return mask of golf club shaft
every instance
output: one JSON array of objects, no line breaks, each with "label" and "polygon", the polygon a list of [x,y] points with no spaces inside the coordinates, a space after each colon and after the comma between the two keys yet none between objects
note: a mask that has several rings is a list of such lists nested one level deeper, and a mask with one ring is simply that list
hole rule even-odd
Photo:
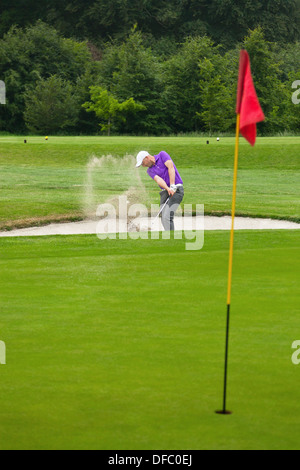
[{"label": "golf club shaft", "polygon": [[[171,196],[169,196],[162,207],[161,208],[159,212],[153,221],[151,225],[153,225],[156,220],[162,212],[165,207],[169,201]],[[176,190],[175,189],[174,194],[177,190],[177,187]]]},{"label": "golf club shaft", "polygon": [[153,225],[154,223],[161,213],[170,199],[170,196],[169,196],[164,204],[155,218],[152,223]]}]

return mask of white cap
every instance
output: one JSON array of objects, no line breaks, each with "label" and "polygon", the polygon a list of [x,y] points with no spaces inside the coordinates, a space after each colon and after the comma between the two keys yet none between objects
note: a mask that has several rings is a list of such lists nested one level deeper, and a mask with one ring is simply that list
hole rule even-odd
[{"label": "white cap", "polygon": [[149,152],[145,151],[140,151],[137,156],[137,162],[136,167],[137,167],[141,166],[143,161],[145,157],[149,156]]}]

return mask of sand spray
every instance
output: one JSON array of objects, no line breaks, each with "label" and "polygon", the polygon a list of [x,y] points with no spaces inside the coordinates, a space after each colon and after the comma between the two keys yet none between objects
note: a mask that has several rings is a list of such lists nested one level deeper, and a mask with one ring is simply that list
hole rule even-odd
[{"label": "sand spray", "polygon": [[[115,209],[117,216],[119,216],[119,200],[120,196],[126,196],[128,207],[137,204],[141,204],[146,207],[150,207],[150,197],[141,177],[141,170],[135,167],[136,160],[134,156],[127,154],[121,158],[110,155],[104,155],[98,158],[95,154],[91,156],[86,166],[85,185],[83,204],[84,213],[86,218],[90,220],[96,219],[96,215],[97,207],[101,204],[111,204]],[[128,231],[137,229],[132,224],[132,220],[127,216]],[[147,213],[140,215],[147,216]]]}]

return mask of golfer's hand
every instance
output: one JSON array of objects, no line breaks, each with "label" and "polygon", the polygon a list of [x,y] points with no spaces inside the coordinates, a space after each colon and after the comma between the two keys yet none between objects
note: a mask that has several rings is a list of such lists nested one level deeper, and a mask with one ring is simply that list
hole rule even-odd
[{"label": "golfer's hand", "polygon": [[170,188],[167,189],[169,190],[167,190],[170,197],[172,197],[175,193],[175,191]]},{"label": "golfer's hand", "polygon": [[176,185],[171,185],[168,192],[169,192],[170,197],[171,197],[175,194],[176,190],[177,190]]}]

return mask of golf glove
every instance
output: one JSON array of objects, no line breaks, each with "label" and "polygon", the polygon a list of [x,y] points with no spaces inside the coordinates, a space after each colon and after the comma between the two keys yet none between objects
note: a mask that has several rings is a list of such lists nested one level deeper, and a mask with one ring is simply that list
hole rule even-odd
[{"label": "golf glove", "polygon": [[175,192],[177,191],[177,188],[175,184],[173,185],[172,186],[171,184],[170,189]]}]

